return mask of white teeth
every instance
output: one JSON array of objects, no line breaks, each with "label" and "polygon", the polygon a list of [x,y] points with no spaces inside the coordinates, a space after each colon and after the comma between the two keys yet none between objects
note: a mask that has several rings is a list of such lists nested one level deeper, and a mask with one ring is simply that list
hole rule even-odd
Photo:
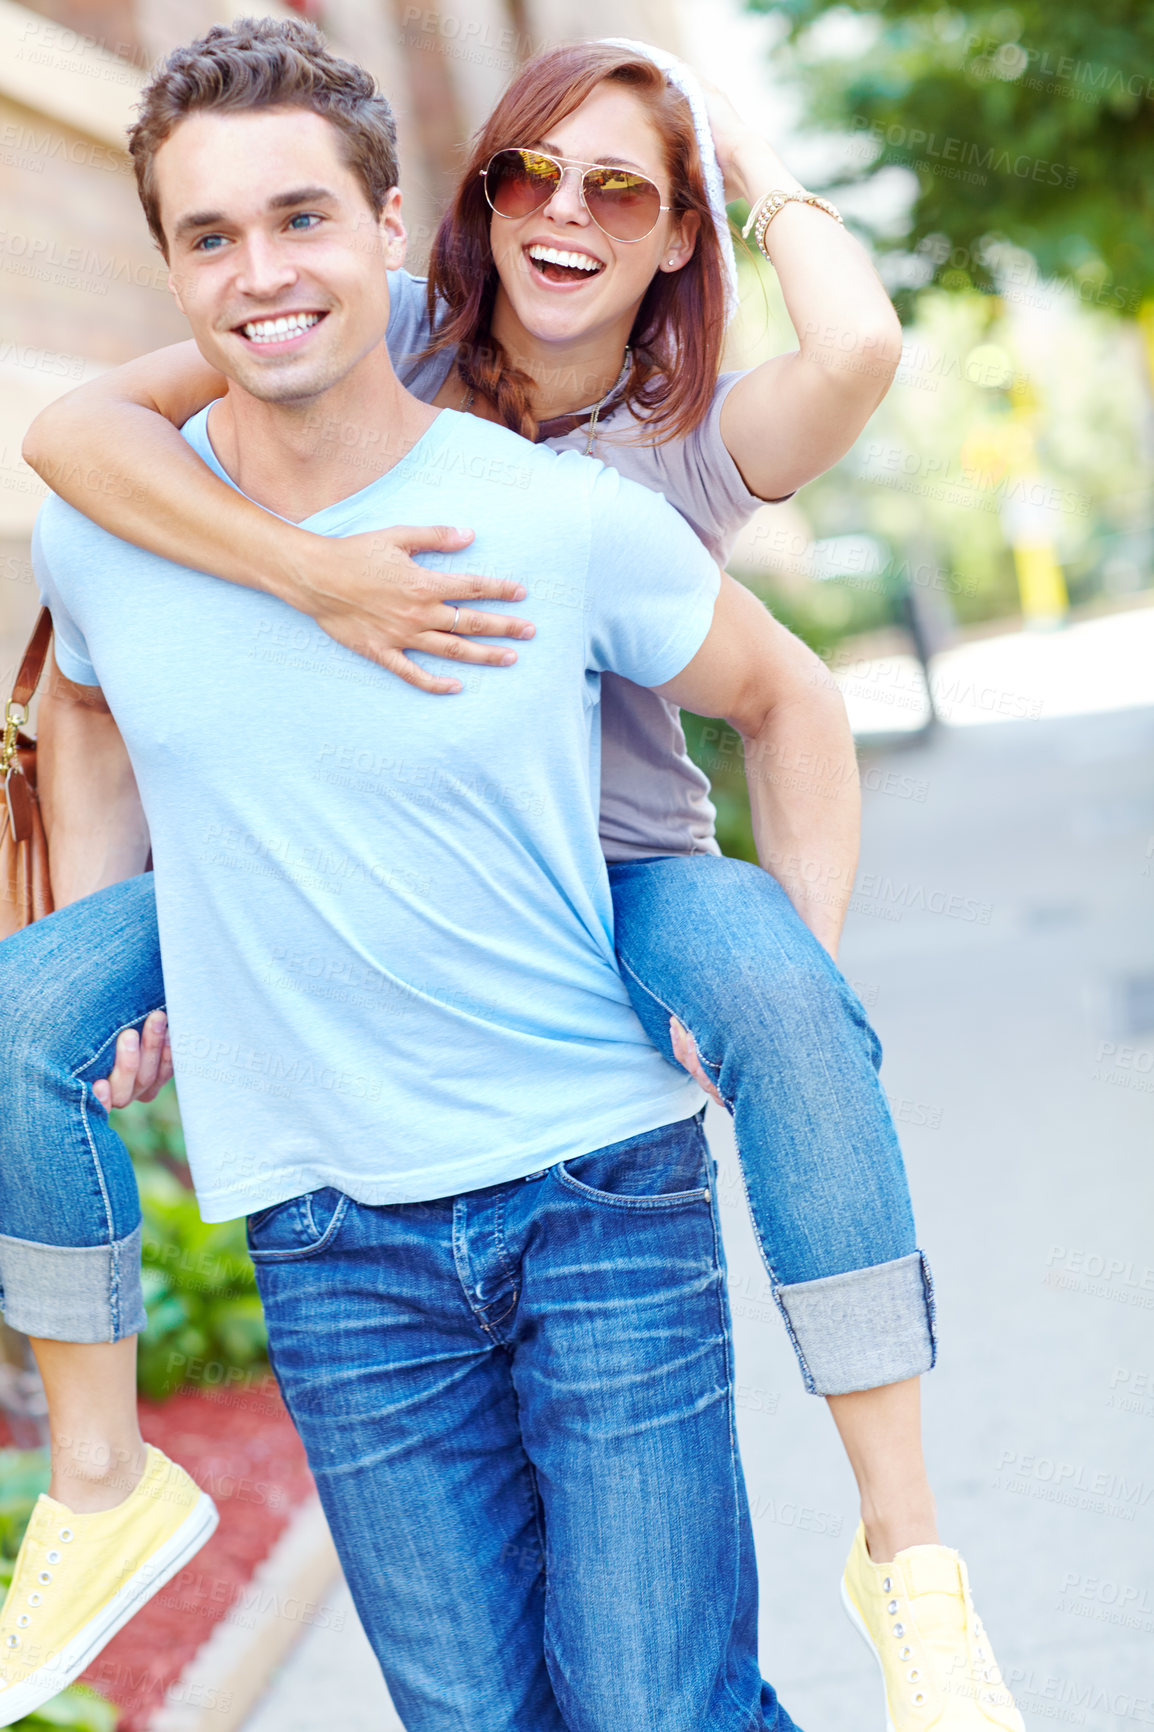
[{"label": "white teeth", "polygon": [[319,321],[321,314],[309,313],[284,316],[247,323],[242,328],[249,340],[259,344],[283,340],[288,337],[297,335],[309,329]]},{"label": "white teeth", "polygon": [[568,251],[563,251],[543,245],[533,245],[528,248],[529,256],[535,261],[541,263],[552,263],[565,267],[580,269],[592,273],[602,269],[601,261],[584,254]]}]

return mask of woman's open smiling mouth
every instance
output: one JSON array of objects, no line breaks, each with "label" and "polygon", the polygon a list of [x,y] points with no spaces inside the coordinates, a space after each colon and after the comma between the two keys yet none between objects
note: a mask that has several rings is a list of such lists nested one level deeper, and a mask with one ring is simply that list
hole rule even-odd
[{"label": "woman's open smiling mouth", "polygon": [[587,281],[604,271],[604,263],[593,255],[580,251],[559,248],[543,243],[531,243],[523,249],[533,274],[547,282],[558,285]]}]

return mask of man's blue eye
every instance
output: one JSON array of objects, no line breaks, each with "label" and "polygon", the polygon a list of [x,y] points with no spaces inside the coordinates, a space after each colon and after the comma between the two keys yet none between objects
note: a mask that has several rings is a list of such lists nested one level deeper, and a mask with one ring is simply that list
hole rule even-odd
[{"label": "man's blue eye", "polygon": [[210,251],[218,250],[219,246],[224,244],[224,237],[216,234],[201,237],[197,244],[197,250]]},{"label": "man's blue eye", "polygon": [[298,213],[291,218],[289,224],[290,228],[295,228],[303,225],[307,228],[313,227],[320,220],[316,215],[309,213]]}]

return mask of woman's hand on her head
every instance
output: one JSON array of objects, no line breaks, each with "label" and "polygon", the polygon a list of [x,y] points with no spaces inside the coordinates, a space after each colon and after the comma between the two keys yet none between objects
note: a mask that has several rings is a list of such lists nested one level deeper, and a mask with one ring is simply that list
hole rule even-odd
[{"label": "woman's hand on her head", "polygon": [[515,580],[429,569],[413,558],[418,553],[460,551],[473,540],[473,531],[438,526],[398,527],[346,537],[317,537],[305,571],[299,572],[293,604],[310,615],[331,638],[423,690],[442,695],[461,690],[459,678],[431,674],[404,654],[413,649],[465,663],[506,666],[516,662],[516,652],[507,647],[472,642],[473,637],[532,638],[536,628],[526,619],[469,607],[478,600],[515,602],[525,598],[525,587]]},{"label": "woman's hand on her head", "polygon": [[719,88],[703,78],[701,84],[714,145],[725,183],[726,197],[731,200],[747,196],[745,187],[738,174],[735,158],[740,145],[749,138],[751,129],[739,114],[728,96]]}]

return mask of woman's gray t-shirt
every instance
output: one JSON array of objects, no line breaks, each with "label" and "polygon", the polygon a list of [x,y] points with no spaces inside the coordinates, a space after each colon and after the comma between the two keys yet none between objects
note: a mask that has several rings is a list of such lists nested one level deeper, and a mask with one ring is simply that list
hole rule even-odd
[{"label": "woman's gray t-shirt", "polygon": [[[600,835],[605,858],[611,862],[664,854],[687,855],[720,852],[714,833],[716,813],[709,796],[710,782],[689,756],[677,706],[617,675],[603,674],[601,688],[602,732]],[[709,412],[689,437],[654,446],[643,444],[645,429],[623,405],[599,423],[593,455],[628,478],[661,494],[683,516],[718,563],[724,565],[736,533],[763,501],[749,491],[720,434],[720,411],[726,395],[742,374],[736,372],[720,376]],[[444,349],[422,363],[417,358],[429,339],[425,280],[400,270],[389,274],[391,305],[386,344],[399,379],[414,395],[431,402],[454,364],[453,352]],[[555,449],[585,451],[589,441],[587,427],[547,442]]]}]

